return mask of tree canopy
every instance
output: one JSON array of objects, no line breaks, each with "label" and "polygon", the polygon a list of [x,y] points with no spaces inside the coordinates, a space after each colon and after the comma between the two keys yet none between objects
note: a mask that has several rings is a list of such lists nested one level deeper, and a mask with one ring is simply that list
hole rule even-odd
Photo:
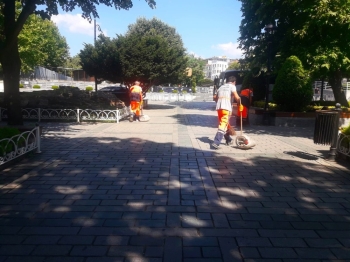
[{"label": "tree canopy", "polygon": [[[347,76],[350,68],[350,47],[347,43],[350,38],[350,33],[349,29],[350,23],[350,6],[349,1],[309,0],[294,1],[284,0],[279,1],[259,0],[240,0],[242,3],[242,11],[243,17],[240,27],[240,31],[241,35],[239,39],[240,46],[245,52],[246,57],[252,66],[266,64],[268,54],[267,49],[269,42],[271,46],[271,57],[273,57],[273,67],[278,70],[287,57],[294,55],[298,57],[302,62],[305,68],[315,77],[327,77],[331,84],[336,101],[348,106],[345,96],[341,91],[341,81],[342,77]],[[276,25],[274,35],[264,33],[264,27],[269,24]]]},{"label": "tree canopy", "polygon": [[204,81],[204,68],[206,63],[203,59],[197,58],[192,55],[187,55],[187,67],[192,69],[192,75],[189,77],[185,75],[184,80],[185,84],[189,87],[196,87],[197,85],[201,85],[203,82],[208,83],[208,81]]},{"label": "tree canopy", "polygon": [[34,67],[39,65],[49,68],[62,66],[65,62],[69,55],[69,48],[65,38],[61,36],[57,26],[51,21],[42,19],[39,15],[31,15],[26,22],[18,38],[19,40],[19,52],[22,64],[21,71],[26,72],[33,69]]},{"label": "tree canopy", "polygon": [[[20,0],[3,0],[0,4],[0,61],[3,69],[4,85],[4,97],[8,111],[8,124],[13,125],[21,125],[23,121],[21,109],[19,87],[19,78],[21,66],[21,62],[19,54],[19,41],[18,37],[30,15],[35,14],[39,15],[43,18],[49,18],[53,15],[57,15],[59,7],[65,12],[69,12],[77,8],[81,9],[83,17],[91,21],[92,17],[98,17],[96,6],[102,4],[109,6],[114,6],[117,10],[122,9],[129,10],[132,6],[132,0],[86,0],[82,1],[78,0]],[[155,0],[145,0],[151,8],[155,7]],[[16,3],[21,5],[21,12],[16,16]],[[36,9],[39,4],[40,10]]]},{"label": "tree canopy", "polygon": [[[138,19],[135,24],[129,26],[130,30],[124,35],[119,35],[114,39],[110,39],[106,37],[100,37],[94,46],[90,45],[86,45],[79,55],[81,59],[83,69],[90,75],[94,75],[105,80],[116,82],[120,81],[129,84],[137,80],[143,83],[143,91],[146,92],[149,87],[167,82],[178,83],[182,78],[185,72],[187,59],[186,59],[181,37],[177,34],[175,29],[157,19],[148,20],[146,19]],[[175,45],[174,39],[179,42]]]}]

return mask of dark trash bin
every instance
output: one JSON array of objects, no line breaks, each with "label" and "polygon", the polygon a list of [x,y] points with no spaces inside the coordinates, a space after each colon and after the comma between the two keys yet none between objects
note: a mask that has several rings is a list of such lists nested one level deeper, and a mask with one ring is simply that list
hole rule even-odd
[{"label": "dark trash bin", "polygon": [[331,145],[334,139],[335,138],[336,138],[338,134],[339,124],[339,115],[338,111],[326,110],[320,110],[316,111],[316,116],[314,134],[314,143],[317,144],[327,145]]}]

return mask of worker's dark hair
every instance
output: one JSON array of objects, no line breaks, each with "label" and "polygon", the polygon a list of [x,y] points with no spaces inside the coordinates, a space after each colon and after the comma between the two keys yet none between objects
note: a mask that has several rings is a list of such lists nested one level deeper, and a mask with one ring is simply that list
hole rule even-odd
[{"label": "worker's dark hair", "polygon": [[236,81],[236,77],[234,76],[230,76],[228,77],[226,82],[228,83],[229,82],[235,82]]}]

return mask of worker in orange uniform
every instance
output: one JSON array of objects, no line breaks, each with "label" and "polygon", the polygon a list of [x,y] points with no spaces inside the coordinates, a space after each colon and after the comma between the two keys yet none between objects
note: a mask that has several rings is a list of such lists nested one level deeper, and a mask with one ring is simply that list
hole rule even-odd
[{"label": "worker in orange uniform", "polygon": [[231,105],[232,96],[237,100],[235,101],[240,101],[240,98],[236,90],[236,76],[230,76],[227,80],[225,85],[222,85],[218,90],[216,96],[217,101],[216,108],[218,116],[219,123],[218,130],[211,145],[216,149],[218,149],[220,145],[222,139],[225,138],[227,146],[232,143],[232,139],[229,132],[231,128],[229,121],[232,110],[232,103]]},{"label": "worker in orange uniform", "polygon": [[136,121],[140,121],[141,111],[142,104],[143,100],[142,89],[139,81],[135,81],[135,83],[130,89],[130,105],[132,113],[132,115],[129,119],[130,122]]},{"label": "worker in orange uniform", "polygon": [[238,108],[237,112],[237,122],[241,116],[243,120],[244,119],[248,119],[249,113],[248,115],[249,108],[252,103],[253,93],[253,89],[251,86],[248,88],[244,88],[246,89],[241,90],[240,95],[241,98],[241,102],[243,106],[243,110],[240,112]]}]

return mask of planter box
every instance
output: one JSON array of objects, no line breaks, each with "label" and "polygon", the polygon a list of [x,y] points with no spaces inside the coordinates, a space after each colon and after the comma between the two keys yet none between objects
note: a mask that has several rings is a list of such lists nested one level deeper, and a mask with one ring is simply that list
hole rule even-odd
[{"label": "planter box", "polygon": [[[251,107],[249,110],[249,123],[252,125],[270,125],[274,126],[295,127],[314,127],[315,123],[316,113],[314,112],[286,112],[272,111],[268,111],[266,115],[265,114],[264,109]],[[340,116],[339,125],[344,127],[350,125],[350,112],[342,112]]]}]

